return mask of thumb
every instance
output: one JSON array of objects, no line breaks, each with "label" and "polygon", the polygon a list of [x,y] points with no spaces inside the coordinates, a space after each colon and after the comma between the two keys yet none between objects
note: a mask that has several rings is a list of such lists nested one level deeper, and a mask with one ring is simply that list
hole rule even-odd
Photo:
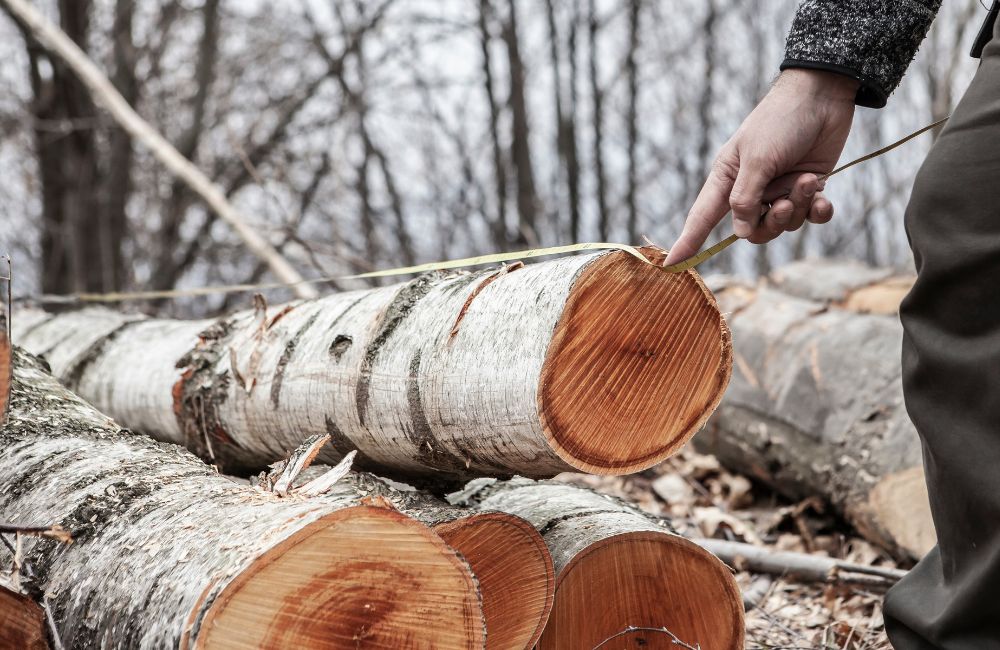
[{"label": "thumb", "polygon": [[758,225],[762,217],[762,206],[764,199],[764,192],[773,177],[773,172],[768,165],[748,159],[740,167],[729,198],[729,202],[733,212],[734,228],[735,234],[742,238],[749,237]]}]

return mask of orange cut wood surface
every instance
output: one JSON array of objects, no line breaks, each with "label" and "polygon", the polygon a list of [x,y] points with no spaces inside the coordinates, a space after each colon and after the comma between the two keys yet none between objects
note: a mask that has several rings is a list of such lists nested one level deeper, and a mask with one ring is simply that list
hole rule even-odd
[{"label": "orange cut wood surface", "polygon": [[712,295],[695,272],[665,273],[624,254],[607,255],[585,269],[574,286],[547,353],[539,390],[539,410],[550,442],[562,458],[582,471],[600,474],[622,474],[645,469],[675,453],[701,427],[721,400],[732,371],[731,335]]}]

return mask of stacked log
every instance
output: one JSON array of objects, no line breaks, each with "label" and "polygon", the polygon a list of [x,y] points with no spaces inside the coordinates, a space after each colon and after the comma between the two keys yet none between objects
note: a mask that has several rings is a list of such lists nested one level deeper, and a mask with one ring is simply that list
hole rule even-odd
[{"label": "stacked log", "polygon": [[[353,490],[360,498],[373,496],[386,499],[397,509],[429,526],[467,560],[478,582],[487,632],[487,650],[521,648],[533,648],[541,635],[552,608],[554,589],[554,572],[552,559],[541,536],[527,520],[507,512],[459,508],[433,496],[399,485],[393,485],[370,474],[351,472],[337,488]],[[315,467],[303,473],[302,480],[321,474],[326,468]]]},{"label": "stacked log", "polygon": [[22,650],[45,650],[49,647],[45,626],[43,609],[34,600],[9,586],[0,583],[0,648],[6,648]]},{"label": "stacked log", "polygon": [[480,478],[448,498],[454,503],[515,514],[531,522],[539,530],[552,555],[556,573],[556,590],[552,613],[537,646],[542,650],[592,648],[613,639],[613,647],[663,648],[698,647],[704,650],[731,650],[744,647],[744,623],[742,599],[730,569],[710,553],[632,507],[604,495],[566,484],[517,478],[506,482]]},{"label": "stacked log", "polygon": [[46,358],[61,381],[126,426],[187,447],[228,471],[257,468],[287,453],[306,436],[330,433],[334,443],[317,460],[331,464],[357,449],[357,467],[412,481],[457,482],[476,476],[551,476],[566,470],[622,474],[650,467],[678,450],[703,424],[721,398],[731,371],[729,332],[711,294],[694,272],[667,274],[623,252],[563,258],[539,264],[460,274],[429,274],[396,286],[344,293],[269,309],[258,296],[255,309],[217,320],[185,321],[149,319],[94,309],[55,315],[27,311],[15,320],[14,342]]},{"label": "stacked log", "polygon": [[[467,563],[426,526],[393,509],[344,493],[312,498],[280,495],[233,483],[181,448],[160,443],[123,429],[59,385],[37,359],[15,349],[8,421],[0,431],[0,521],[24,525],[56,523],[72,533],[72,544],[37,538],[25,538],[19,581],[36,600],[44,599],[52,611],[55,632],[66,647],[205,647],[250,648],[266,647],[483,648],[485,631],[477,586]],[[0,566],[9,566],[11,559],[0,546]]]},{"label": "stacked log", "polygon": [[849,262],[811,261],[790,265],[756,286],[728,278],[710,279],[734,335],[736,372],[722,405],[693,443],[699,450],[716,455],[726,466],[761,480],[787,496],[798,499],[820,494],[865,536],[901,559],[918,559],[934,545],[935,538],[923,475],[919,439],[905,411],[902,394],[900,359],[902,329],[895,312],[913,277]]}]

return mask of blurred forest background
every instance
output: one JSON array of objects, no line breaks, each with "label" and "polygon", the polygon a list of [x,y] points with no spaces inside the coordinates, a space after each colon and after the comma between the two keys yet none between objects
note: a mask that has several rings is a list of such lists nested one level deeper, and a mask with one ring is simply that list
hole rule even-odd
[{"label": "blurred forest background", "polygon": [[[38,5],[92,57],[136,110],[222,187],[259,230],[308,278],[533,246],[599,240],[638,243],[644,235],[666,247],[675,238],[719,145],[733,132],[776,76],[795,0],[282,0],[39,0]],[[98,108],[69,71],[30,40],[6,14],[0,14],[0,251],[12,254],[18,294],[184,287],[271,279],[265,267],[244,250],[239,239]],[[808,226],[763,248],[741,243],[702,270],[754,276],[796,257],[849,256],[886,267],[910,264],[901,217],[913,176],[933,138],[927,137],[833,180],[827,190],[838,212],[830,226]],[[952,0],[944,8],[901,88],[883,111],[860,109],[844,159],[856,157],[949,113],[977,66],[967,53],[986,10],[975,0]],[[243,297],[219,297],[167,306],[168,310],[201,313],[229,307]]]}]

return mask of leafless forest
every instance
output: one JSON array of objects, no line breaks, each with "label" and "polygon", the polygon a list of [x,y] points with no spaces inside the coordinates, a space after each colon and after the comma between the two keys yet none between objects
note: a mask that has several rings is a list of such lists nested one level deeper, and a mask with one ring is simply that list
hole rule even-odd
[{"label": "leafless forest", "polygon": [[[521,247],[598,240],[637,243],[643,236],[667,246],[678,231],[716,150],[767,88],[777,71],[794,0],[379,0],[240,2],[217,0],[60,0],[41,2],[47,13],[103,68],[126,99],[185,155],[207,172],[305,276],[330,275]],[[13,256],[18,294],[180,287],[268,279],[266,270],[213,214],[111,121],[65,67],[52,59],[8,16],[0,14],[0,212],[0,248]],[[743,244],[713,261],[711,270],[753,275],[806,255],[854,257],[882,267],[909,264],[901,217],[910,183],[930,137],[837,178],[828,190],[838,210],[832,225],[808,228],[761,248]],[[846,156],[855,157],[948,113],[976,66],[966,53],[984,11],[976,0],[956,0],[946,5],[903,85],[883,111],[860,110]],[[164,306],[173,311],[214,312],[230,297]]]}]

